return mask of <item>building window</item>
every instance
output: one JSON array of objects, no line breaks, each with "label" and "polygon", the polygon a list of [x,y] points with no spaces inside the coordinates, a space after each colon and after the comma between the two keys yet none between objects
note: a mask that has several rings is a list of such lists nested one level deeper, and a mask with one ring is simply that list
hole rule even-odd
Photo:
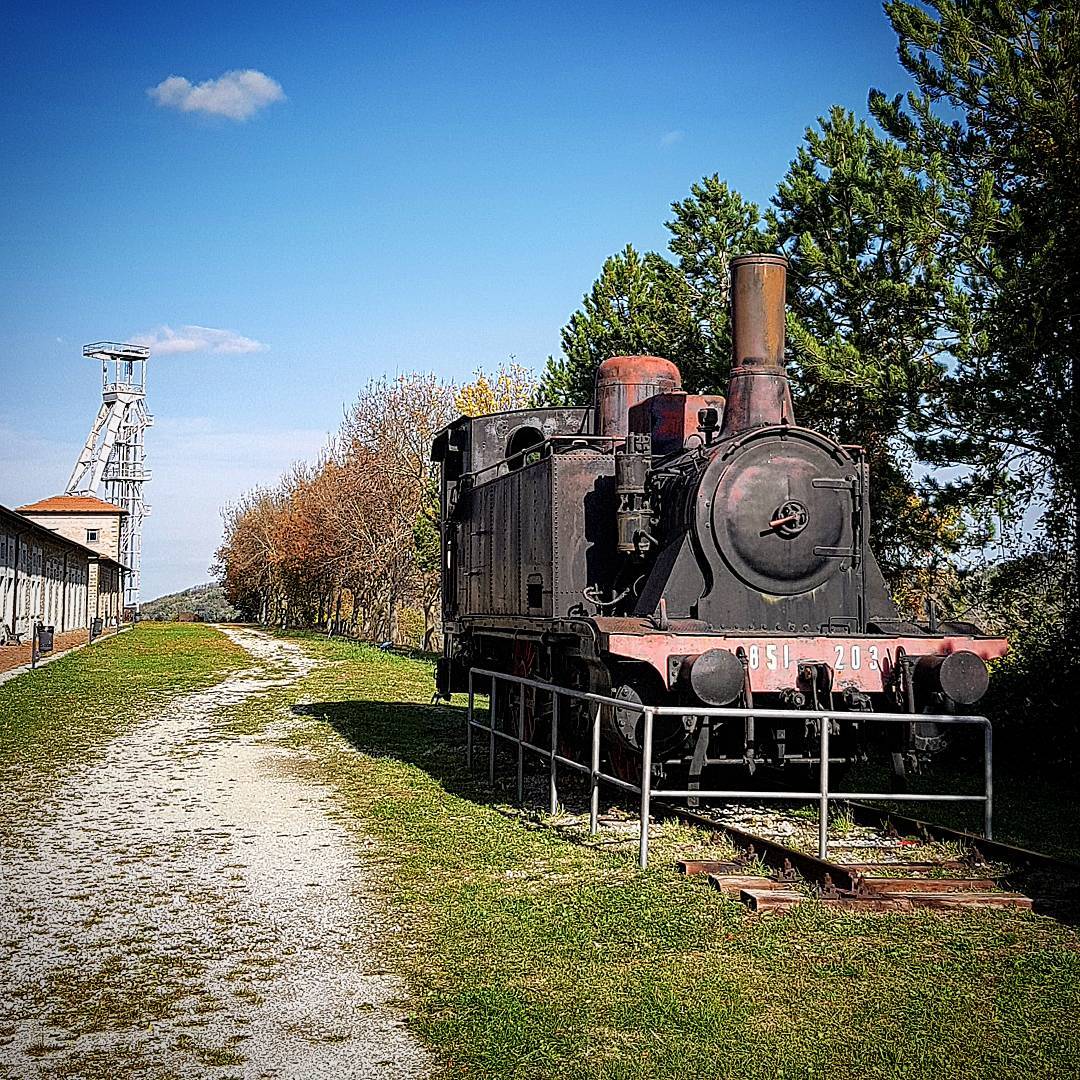
[{"label": "building window", "polygon": [[86,537],[87,543],[91,543],[98,542],[99,538],[99,530],[95,529],[88,529],[86,532]]}]

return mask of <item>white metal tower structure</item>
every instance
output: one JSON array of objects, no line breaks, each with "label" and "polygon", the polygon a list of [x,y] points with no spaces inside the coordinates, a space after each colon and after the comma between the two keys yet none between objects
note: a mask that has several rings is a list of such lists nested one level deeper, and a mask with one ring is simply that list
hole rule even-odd
[{"label": "white metal tower structure", "polygon": [[96,342],[83,347],[83,356],[102,361],[102,403],[84,448],[67,484],[66,493],[97,495],[127,511],[121,535],[120,561],[129,568],[125,592],[125,607],[137,610],[140,596],[142,521],[151,510],[144,500],[144,485],[152,475],[145,467],[144,434],[154,421],[146,406],[146,365],[151,351],[144,346],[112,342]]}]

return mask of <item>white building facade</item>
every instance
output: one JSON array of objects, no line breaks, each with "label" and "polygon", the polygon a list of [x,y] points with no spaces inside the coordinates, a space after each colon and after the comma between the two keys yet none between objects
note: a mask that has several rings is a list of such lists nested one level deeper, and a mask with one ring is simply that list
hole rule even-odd
[{"label": "white building facade", "polygon": [[54,627],[57,634],[89,629],[93,620],[100,618],[103,626],[117,625],[122,617],[124,570],[115,557],[81,543],[19,513],[0,506],[0,642],[18,636],[28,640],[35,622]]}]

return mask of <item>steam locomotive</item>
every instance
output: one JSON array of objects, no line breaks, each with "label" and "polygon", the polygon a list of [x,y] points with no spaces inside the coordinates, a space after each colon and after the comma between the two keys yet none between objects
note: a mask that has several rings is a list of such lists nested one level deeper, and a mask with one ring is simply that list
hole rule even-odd
[{"label": "steam locomotive", "polygon": [[[989,686],[986,662],[1003,654],[1008,644],[964,622],[918,624],[900,619],[870,546],[869,473],[863,452],[796,423],[784,364],[786,259],[772,254],[731,260],[733,358],[727,397],[687,394],[675,364],[655,356],[615,356],[599,366],[593,407],[528,409],[456,420],[437,434],[431,452],[441,471],[444,649],[435,677],[441,694],[467,689],[469,667],[486,667],[637,702],[685,706],[686,716],[657,727],[654,739],[661,768],[683,767],[696,777],[711,763],[813,763],[815,741],[807,723],[777,720],[713,723],[692,713],[695,706],[838,709],[848,714],[833,745],[853,758],[862,753],[869,711],[968,712]],[[605,745],[616,764],[642,749],[637,710],[610,709],[605,722]],[[891,749],[897,772],[925,757],[940,739],[935,728],[915,723]]]}]

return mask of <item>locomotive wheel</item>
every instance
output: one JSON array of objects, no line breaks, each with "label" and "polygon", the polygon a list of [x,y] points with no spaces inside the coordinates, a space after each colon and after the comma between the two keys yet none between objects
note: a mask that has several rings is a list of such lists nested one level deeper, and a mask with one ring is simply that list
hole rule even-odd
[{"label": "locomotive wheel", "polygon": [[[588,764],[591,742],[591,722],[593,705],[577,699],[563,697],[560,706],[558,754]],[[611,691],[606,669],[598,665],[581,661],[567,663],[562,671],[554,673],[553,681],[576,691],[607,695]]]},{"label": "locomotive wheel", "polygon": [[[620,664],[612,674],[613,688],[609,695],[635,706],[650,705],[659,706],[665,701],[666,691],[654,670],[642,664]],[[620,745],[637,759],[641,757],[644,734],[644,718],[637,708],[606,707],[602,720],[607,742]],[[687,744],[690,728],[680,717],[656,717],[653,726],[653,762],[661,760]]]},{"label": "locomotive wheel", "polygon": [[629,783],[638,783],[641,778],[641,756],[628,748],[617,740],[610,740],[607,746],[608,763],[613,775],[622,780]]},{"label": "locomotive wheel", "polygon": [[[524,694],[525,701],[523,733],[525,741],[546,748],[549,741],[553,707],[550,693],[530,687],[511,685],[499,717],[503,718],[504,730],[516,735],[518,728],[519,694]],[[588,689],[572,679],[568,681],[565,673],[560,673],[548,649],[532,640],[516,640],[505,662],[510,675],[545,682],[566,683],[575,689]],[[561,727],[566,727],[570,722],[567,718],[567,701],[563,699]],[[559,753],[564,753],[561,734]]]},{"label": "locomotive wheel", "polygon": [[[561,714],[560,725],[559,753],[587,764],[590,759],[592,726],[595,706],[590,703],[569,699]],[[604,706],[601,713],[601,749],[607,765],[613,775],[627,782],[638,783],[641,771],[641,756],[621,738],[613,736],[612,731],[616,721],[617,710]],[[607,665],[595,662],[587,663],[582,662],[569,669],[566,682],[573,689],[605,696],[624,697],[633,701],[641,701],[636,692],[626,695],[627,686],[613,687],[613,673]]]},{"label": "locomotive wheel", "polygon": [[[538,678],[538,665],[539,653],[536,645],[527,641],[515,641],[512,672],[515,676],[527,678]],[[515,693],[525,695],[525,711],[523,733],[525,741],[533,743],[537,732],[537,699],[538,693],[534,688],[518,686]],[[514,722],[514,731],[517,726],[517,718],[515,713]]]}]

